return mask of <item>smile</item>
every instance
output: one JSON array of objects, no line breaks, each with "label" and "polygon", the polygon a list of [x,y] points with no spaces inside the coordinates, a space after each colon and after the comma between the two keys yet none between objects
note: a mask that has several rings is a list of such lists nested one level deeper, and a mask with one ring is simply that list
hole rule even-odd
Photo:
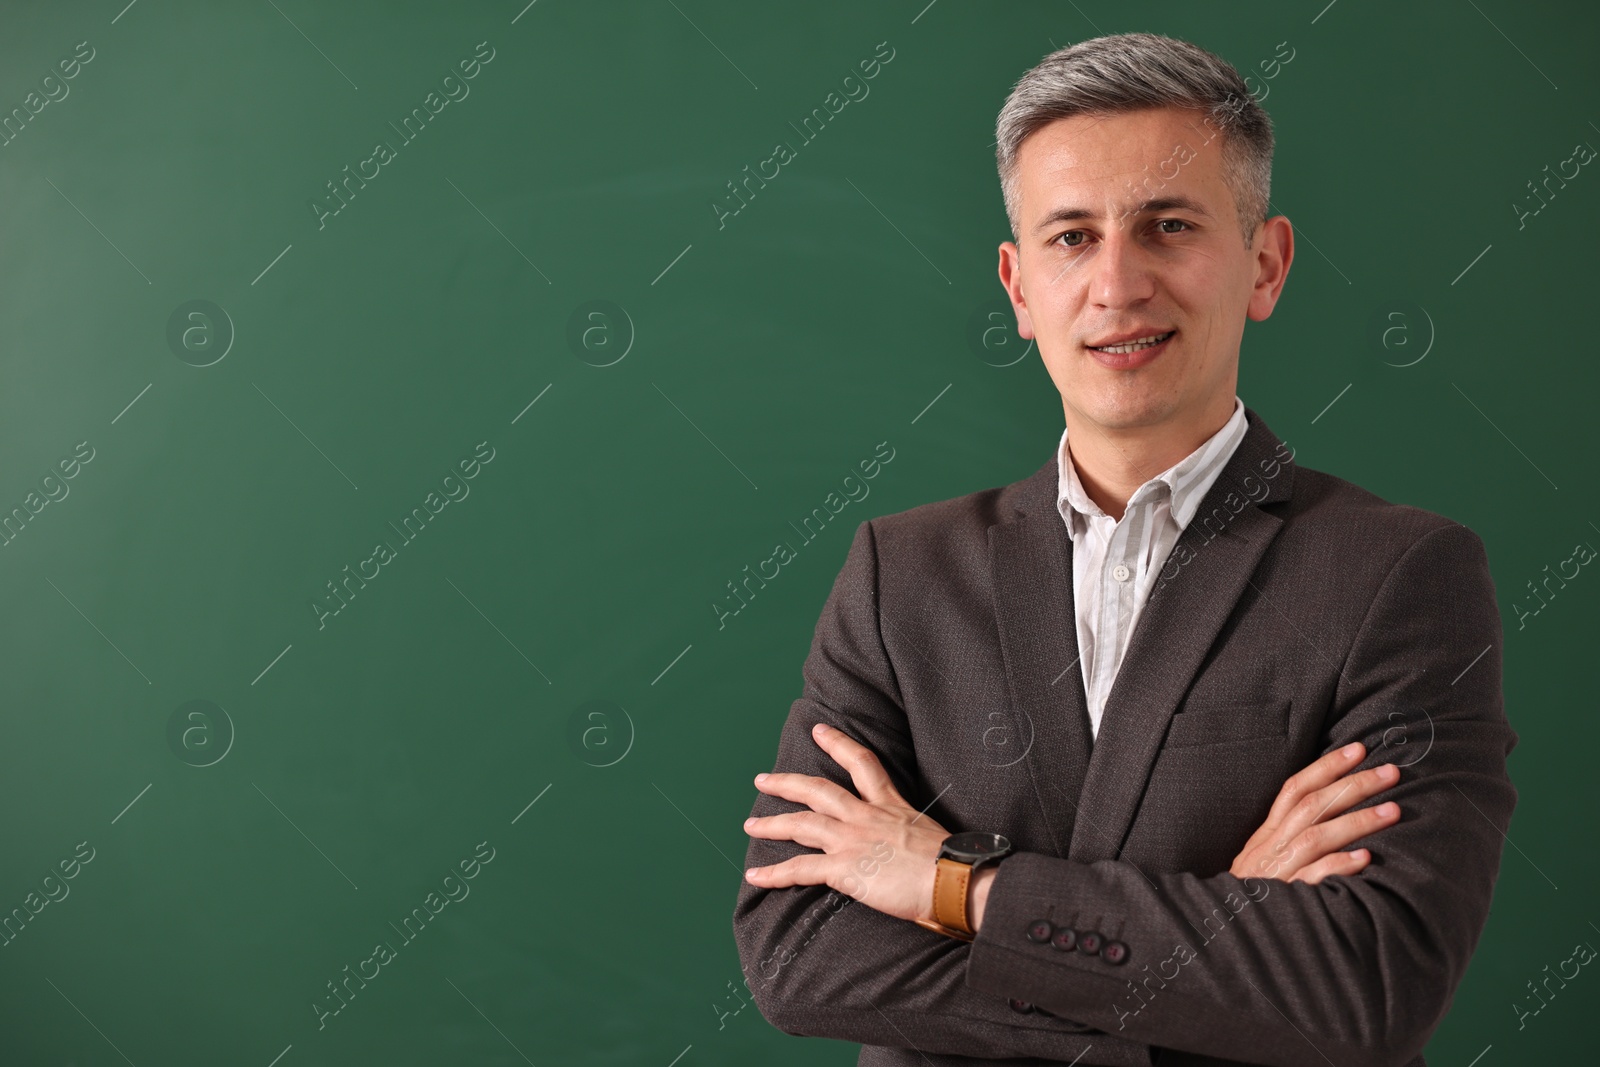
[{"label": "smile", "polygon": [[1175,331],[1168,332],[1138,339],[1130,342],[1105,346],[1089,346],[1092,350],[1112,354],[1126,354],[1141,351],[1159,344],[1170,338]]}]

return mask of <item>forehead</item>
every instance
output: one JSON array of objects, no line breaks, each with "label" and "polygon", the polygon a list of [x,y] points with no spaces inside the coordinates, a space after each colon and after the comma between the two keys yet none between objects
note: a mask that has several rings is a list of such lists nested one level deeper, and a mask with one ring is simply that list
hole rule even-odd
[{"label": "forehead", "polygon": [[1215,119],[1209,124],[1199,110],[1160,108],[1127,113],[1076,115],[1053,121],[1025,138],[1018,152],[1018,182],[1023,220],[1031,220],[1063,208],[1078,207],[1098,214],[1106,210],[1125,210],[1154,196],[1184,195],[1200,201],[1220,217],[1226,210],[1227,192],[1221,162],[1223,136]]}]

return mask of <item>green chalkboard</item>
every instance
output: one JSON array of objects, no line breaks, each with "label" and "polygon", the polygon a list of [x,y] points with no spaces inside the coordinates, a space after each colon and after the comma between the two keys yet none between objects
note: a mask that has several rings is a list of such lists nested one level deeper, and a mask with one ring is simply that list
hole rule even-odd
[{"label": "green chalkboard", "polygon": [[[1051,49],[1103,33],[1147,29],[1193,40],[1255,73],[1277,128],[1274,208],[1295,222],[1299,252],[1277,313],[1246,331],[1239,393],[1309,465],[1470,525],[1487,542],[1506,624],[1506,692],[1520,800],[1492,918],[1430,1062],[1568,1062],[1585,1047],[1600,980],[1578,978],[1519,1026],[1529,986],[1596,931],[1591,777],[1600,578],[1578,578],[1532,614],[1531,585],[1582,541],[1596,544],[1592,258],[1600,180],[1588,170],[1536,198],[1533,184],[1600,136],[1594,10],[1576,3],[955,3],[351,3],[69,2],[8,4],[0,37],[0,661],[5,681],[0,971],[0,1059],[9,1064],[854,1064],[855,1045],[785,1036],[733,997],[741,977],[730,926],[756,772],[769,766],[819,611],[859,521],[1027,476],[1060,437],[1061,402],[1041,364],[1006,327],[995,247],[1008,237],[993,159],[994,117],[1013,81]],[[729,587],[780,543],[794,545],[776,577],[734,612]],[[825,123],[807,118],[865,64],[876,70]],[[834,492],[849,498],[829,522],[796,527]]]}]

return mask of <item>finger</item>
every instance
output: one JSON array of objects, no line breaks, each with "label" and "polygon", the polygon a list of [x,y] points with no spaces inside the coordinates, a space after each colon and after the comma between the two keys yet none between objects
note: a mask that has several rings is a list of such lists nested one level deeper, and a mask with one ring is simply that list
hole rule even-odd
[{"label": "finger", "polygon": [[806,847],[831,851],[838,844],[838,821],[814,811],[802,811],[763,817],[753,817],[745,821],[744,828],[750,837],[774,840],[789,840]]},{"label": "finger", "polygon": [[1304,796],[1279,826],[1277,836],[1281,839],[1288,839],[1305,830],[1325,821],[1370,797],[1394,785],[1400,778],[1399,768],[1392,764],[1385,765],[1350,774],[1331,784]]},{"label": "finger", "polygon": [[1345,848],[1352,843],[1397,822],[1401,813],[1399,805],[1392,801],[1358,810],[1324,822],[1304,832],[1301,836],[1307,839],[1306,863],[1314,856],[1320,857]]},{"label": "finger", "polygon": [[818,812],[835,818],[846,819],[852,807],[862,802],[842,786],[826,778],[795,773],[770,773],[756,776],[755,785],[761,792],[802,804]]},{"label": "finger", "polygon": [[838,764],[847,770],[862,800],[875,804],[905,804],[875,753],[836,728],[824,723],[817,723],[813,728],[813,738]]},{"label": "finger", "polygon": [[1332,854],[1302,868],[1291,876],[1287,882],[1301,881],[1314,885],[1329,875],[1354,875],[1369,865],[1371,853],[1364,848],[1350,852],[1339,852]]},{"label": "finger", "polygon": [[1358,763],[1365,753],[1365,747],[1359,742],[1354,742],[1321,757],[1285,781],[1263,822],[1246,842],[1239,855],[1243,857],[1284,839],[1283,824],[1295,807],[1309,794],[1325,787],[1338,779],[1341,774]]},{"label": "finger", "polygon": [[1305,829],[1293,837],[1279,842],[1272,848],[1270,856],[1264,856],[1257,865],[1263,876],[1287,880],[1289,873],[1309,865],[1397,821],[1400,813],[1399,806],[1392,801],[1371,808],[1362,809]]},{"label": "finger", "polygon": [[830,861],[828,856],[812,853],[793,857],[773,865],[751,868],[746,871],[746,880],[755,885],[767,888],[780,888],[798,885],[827,885],[829,873],[837,861]]},{"label": "finger", "polygon": [[1288,779],[1275,800],[1268,816],[1267,825],[1280,824],[1303,797],[1334,782],[1358,763],[1365,753],[1365,747],[1359,742],[1352,743],[1324,755]]}]

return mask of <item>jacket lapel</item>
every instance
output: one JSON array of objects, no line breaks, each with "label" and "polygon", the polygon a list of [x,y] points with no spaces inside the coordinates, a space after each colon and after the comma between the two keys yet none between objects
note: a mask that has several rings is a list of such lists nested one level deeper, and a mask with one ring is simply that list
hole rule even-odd
[{"label": "jacket lapel", "polygon": [[[1104,709],[1097,740],[1091,738],[1074,615],[1071,537],[1056,507],[1057,463],[1055,456],[1022,484],[1015,518],[989,528],[997,624],[1005,664],[1023,736],[1032,738],[1025,758],[1057,855],[1085,862],[1116,858],[1135,814],[1170,719],[1282,521],[1257,506],[1290,498],[1294,468],[1279,440],[1249,407],[1245,408],[1249,428],[1175,546],[1140,615]],[[1218,534],[1219,521],[1205,522],[1213,514],[1230,517]]]},{"label": "jacket lapel", "polygon": [[1056,460],[1025,481],[1026,511],[989,529],[997,628],[1026,763],[1056,855],[1064,859],[1074,831],[1076,808],[1090,760],[1091,736],[1074,619],[1070,535],[1055,506]]}]

